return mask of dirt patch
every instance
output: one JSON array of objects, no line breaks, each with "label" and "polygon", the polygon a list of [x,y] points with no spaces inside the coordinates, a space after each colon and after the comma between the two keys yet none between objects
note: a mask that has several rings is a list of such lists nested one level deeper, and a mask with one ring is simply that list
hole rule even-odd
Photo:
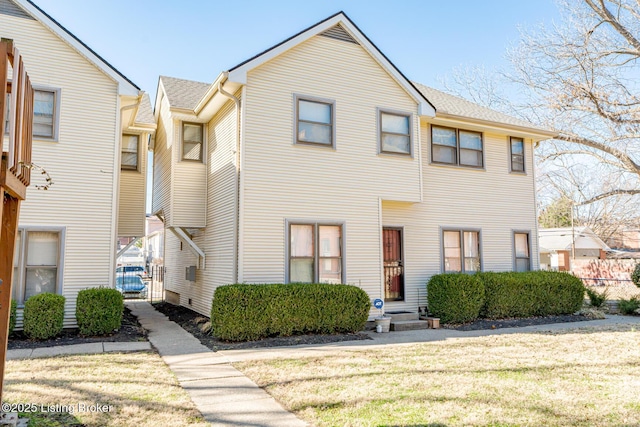
[{"label": "dirt patch", "polygon": [[22,331],[16,331],[9,337],[8,344],[8,349],[28,349],[66,345],[100,342],[126,342],[147,341],[147,333],[145,329],[141,327],[136,317],[130,311],[125,305],[121,327],[117,332],[107,335],[92,337],[85,337],[80,335],[78,329],[64,329],[60,335],[54,338],[47,340],[32,340],[27,338]]},{"label": "dirt patch", "polygon": [[233,342],[222,341],[203,331],[209,319],[185,307],[174,305],[166,302],[154,304],[155,309],[164,314],[172,321],[178,324],[184,329],[199,339],[202,344],[214,351],[220,350],[237,349],[245,349],[271,347],[318,344],[322,344],[345,341],[362,340],[371,339],[367,334],[361,333],[337,334],[310,334],[298,335],[287,337],[271,337],[256,341],[241,342],[237,343]]},{"label": "dirt patch", "polygon": [[562,323],[584,321],[593,320],[595,319],[582,315],[572,315],[557,315],[540,317],[522,318],[494,319],[481,319],[465,324],[446,324],[441,326],[445,328],[463,331],[494,329],[520,327],[558,323]]}]

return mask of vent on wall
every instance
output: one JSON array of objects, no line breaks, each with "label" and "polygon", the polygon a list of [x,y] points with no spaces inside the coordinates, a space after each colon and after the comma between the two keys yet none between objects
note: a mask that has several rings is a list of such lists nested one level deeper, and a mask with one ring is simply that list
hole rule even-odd
[{"label": "vent on wall", "polygon": [[358,43],[342,26],[338,24],[331,28],[319,34],[319,35],[351,43],[358,44]]},{"label": "vent on wall", "polygon": [[17,5],[13,1],[9,0],[0,0],[0,14],[2,14],[31,20],[35,20],[25,12]]}]

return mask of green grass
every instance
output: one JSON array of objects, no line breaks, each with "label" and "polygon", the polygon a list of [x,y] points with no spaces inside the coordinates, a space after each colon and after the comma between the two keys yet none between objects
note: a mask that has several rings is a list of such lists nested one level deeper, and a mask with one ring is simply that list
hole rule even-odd
[{"label": "green grass", "polygon": [[315,357],[244,362],[235,365],[302,419],[316,426],[541,426],[621,426],[640,425],[640,332],[627,326],[608,329],[589,329],[559,334],[531,334],[497,335],[478,338],[456,339],[439,342],[352,351],[336,351],[319,358]]},{"label": "green grass", "polygon": [[[54,406],[53,410],[30,413],[20,413],[21,417],[30,418],[29,427],[110,426],[208,426],[186,393],[179,385],[174,375],[158,355],[152,352],[112,353],[7,361],[2,400],[7,403],[34,405],[38,408]],[[111,405],[107,412],[88,411],[88,405]],[[54,405],[72,407],[71,411],[56,411]],[[79,405],[85,405],[84,412]]]}]

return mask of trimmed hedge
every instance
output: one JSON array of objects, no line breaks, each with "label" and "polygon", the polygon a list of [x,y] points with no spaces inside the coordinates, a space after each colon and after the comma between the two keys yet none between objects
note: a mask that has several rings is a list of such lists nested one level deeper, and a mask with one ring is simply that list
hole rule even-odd
[{"label": "trimmed hedge", "polygon": [[632,282],[638,287],[640,287],[640,263],[637,263],[631,275]]},{"label": "trimmed hedge", "polygon": [[30,297],[25,303],[23,317],[24,315],[23,327],[25,335],[30,338],[37,339],[46,339],[54,337],[62,331],[63,327],[65,298],[63,296],[50,293],[43,293]]},{"label": "trimmed hedge", "polygon": [[212,334],[221,339],[231,341],[250,341],[272,336],[285,336],[308,333],[336,333],[355,332],[363,329],[368,317],[370,306],[370,300],[366,292],[356,286],[327,284],[260,284],[256,285],[235,284],[218,287],[215,291],[211,311]]},{"label": "trimmed hedge", "polygon": [[80,334],[87,336],[102,335],[110,333],[120,328],[123,314],[124,304],[122,295],[117,289],[103,288],[92,288],[79,291],[78,293],[76,307],[76,318],[79,328]]},{"label": "trimmed hedge", "polygon": [[16,322],[17,310],[17,303],[15,300],[11,300],[10,310],[9,331],[8,329],[9,336],[13,331],[15,327]]},{"label": "trimmed hedge", "polygon": [[476,275],[460,274],[441,274],[432,276],[427,285],[428,293],[428,304],[429,310],[434,317],[439,317],[442,323],[462,323],[471,321],[477,318],[484,303],[485,293],[484,285]]},{"label": "trimmed hedge", "polygon": [[485,272],[472,275],[462,274],[444,274],[433,276],[427,285],[429,310],[435,316],[440,317],[442,323],[462,323],[471,321],[479,317],[493,319],[513,317],[525,317],[567,314],[574,313],[580,309],[584,300],[585,288],[581,280],[567,272],[543,271],[533,271],[531,272]]}]

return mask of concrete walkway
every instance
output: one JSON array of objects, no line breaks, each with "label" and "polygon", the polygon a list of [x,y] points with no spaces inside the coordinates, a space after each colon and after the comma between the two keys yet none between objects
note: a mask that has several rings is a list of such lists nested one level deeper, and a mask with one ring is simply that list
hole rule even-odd
[{"label": "concrete walkway", "polygon": [[181,385],[189,394],[192,400],[205,419],[215,426],[266,426],[296,427],[307,425],[285,409],[267,393],[237,370],[231,366],[228,359],[220,353],[215,353],[203,345],[194,337],[146,302],[130,301],[127,305],[143,327],[149,331],[149,340],[158,351],[165,362],[177,377]]},{"label": "concrete walkway", "polygon": [[38,348],[34,349],[16,349],[8,350],[6,358],[7,360],[48,357],[63,355],[88,354],[93,354],[111,352],[121,352],[151,350],[151,343],[146,342],[101,342],[59,346]]}]

